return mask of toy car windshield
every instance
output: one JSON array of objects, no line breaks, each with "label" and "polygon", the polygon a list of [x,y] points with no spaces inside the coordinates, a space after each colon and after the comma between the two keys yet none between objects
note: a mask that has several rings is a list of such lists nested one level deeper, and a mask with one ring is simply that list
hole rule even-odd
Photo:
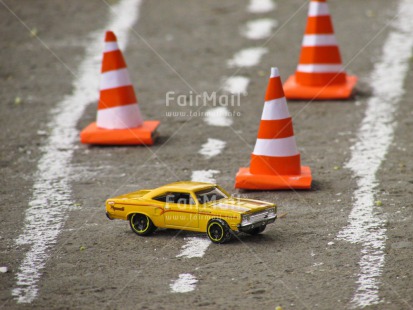
[{"label": "toy car windshield", "polygon": [[211,202],[220,200],[229,197],[221,191],[221,190],[216,187],[212,187],[205,190],[200,190],[202,191],[195,192],[195,194],[200,204],[205,204]]}]

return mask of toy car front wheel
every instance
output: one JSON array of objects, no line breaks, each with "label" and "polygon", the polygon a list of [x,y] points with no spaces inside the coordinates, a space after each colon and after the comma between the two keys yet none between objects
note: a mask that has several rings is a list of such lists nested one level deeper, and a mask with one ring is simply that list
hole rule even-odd
[{"label": "toy car front wheel", "polygon": [[245,232],[249,234],[251,235],[255,235],[259,234],[265,230],[266,226],[267,225],[262,225],[264,226],[257,227],[252,229],[248,231]]},{"label": "toy car front wheel", "polygon": [[228,241],[231,239],[232,235],[231,229],[230,229],[225,221],[220,219],[212,219],[214,220],[210,220],[207,226],[207,234],[210,240],[214,243],[220,244]]},{"label": "toy car front wheel", "polygon": [[129,220],[132,231],[141,236],[146,236],[152,234],[157,228],[153,223],[149,217],[143,214],[135,213],[130,216]]}]

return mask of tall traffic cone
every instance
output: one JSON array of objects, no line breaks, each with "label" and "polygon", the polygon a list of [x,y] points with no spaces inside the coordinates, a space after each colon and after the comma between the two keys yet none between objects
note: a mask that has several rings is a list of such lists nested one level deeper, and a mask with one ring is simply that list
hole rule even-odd
[{"label": "tall traffic cone", "polygon": [[140,144],[153,145],[157,128],[159,125],[160,121],[143,121],[133,86],[130,80],[126,64],[121,51],[119,49],[116,37],[112,31],[106,31],[105,44],[101,71],[100,92],[100,99],[98,104],[97,121],[86,127],[80,134],[81,142],[85,144],[112,145],[136,145]]},{"label": "tall traffic cone", "polygon": [[295,75],[289,77],[284,86],[285,95],[287,99],[345,99],[350,97],[357,80],[357,76],[349,76],[345,73],[342,62],[338,45],[336,41],[327,3],[326,0],[311,0],[309,8],[307,24],[302,44],[302,48],[298,66]]},{"label": "tall traffic cone", "polygon": [[271,74],[267,88],[264,107],[255,147],[251,157],[250,168],[240,168],[236,176],[235,188],[259,190],[292,189],[310,189],[312,178],[310,168],[305,166],[301,166],[300,159],[300,155],[297,148],[293,130],[292,120],[288,110],[287,104],[278,70],[277,68],[271,68]]}]

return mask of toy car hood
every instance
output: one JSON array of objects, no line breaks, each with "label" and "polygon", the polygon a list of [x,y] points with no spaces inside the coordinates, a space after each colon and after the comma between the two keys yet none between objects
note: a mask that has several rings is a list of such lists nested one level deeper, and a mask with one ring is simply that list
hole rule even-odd
[{"label": "toy car hood", "polygon": [[276,206],[272,203],[260,201],[251,199],[235,198],[231,197],[231,198],[222,199],[218,201],[211,203],[209,207],[216,209],[223,210],[229,210],[234,211],[238,213],[245,213],[256,212],[262,210],[269,209],[267,208]]}]

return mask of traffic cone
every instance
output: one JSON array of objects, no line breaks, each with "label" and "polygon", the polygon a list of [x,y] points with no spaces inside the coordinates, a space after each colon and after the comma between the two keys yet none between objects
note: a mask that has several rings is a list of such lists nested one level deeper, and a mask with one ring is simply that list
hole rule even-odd
[{"label": "traffic cone", "polygon": [[126,64],[121,51],[120,52],[115,34],[110,31],[106,31],[105,44],[102,65],[100,87],[100,99],[98,104],[97,121],[86,127],[80,134],[81,142],[85,144],[110,145],[152,145],[156,136],[156,130],[159,125],[160,121],[143,121],[133,86],[130,80]]},{"label": "traffic cone", "polygon": [[300,155],[297,148],[293,130],[292,120],[288,110],[287,104],[277,67],[272,69],[266,93],[265,102],[257,139],[254,150],[251,156],[250,168],[240,168],[236,176],[235,188],[258,190],[293,189],[310,189],[312,178],[310,168],[306,166],[301,166],[300,159]]},{"label": "traffic cone", "polygon": [[357,76],[348,76],[344,70],[338,45],[336,41],[327,3],[326,0],[311,0],[309,8],[307,24],[302,44],[301,53],[298,66],[295,75],[289,77],[284,86],[285,95],[287,99],[311,99],[315,100],[320,99],[345,99],[350,97],[357,80]]}]

